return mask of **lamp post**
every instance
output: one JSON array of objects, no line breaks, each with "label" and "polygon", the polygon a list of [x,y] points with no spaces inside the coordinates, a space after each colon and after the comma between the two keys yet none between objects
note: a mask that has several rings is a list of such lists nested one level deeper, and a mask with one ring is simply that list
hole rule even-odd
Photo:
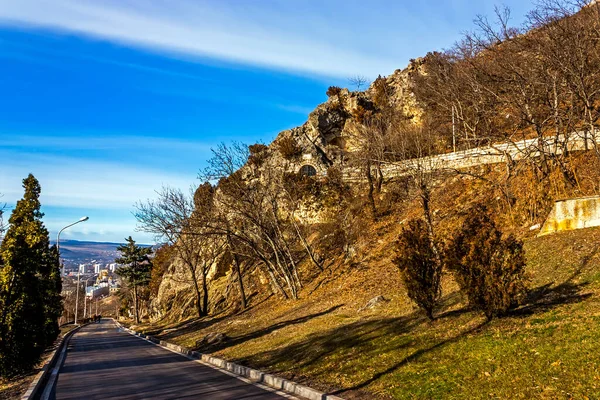
[{"label": "lamp post", "polygon": [[[78,223],[87,221],[90,218],[87,216],[81,218],[77,221],[66,226],[59,231],[57,235],[57,250],[59,257],[59,264],[60,262],[60,236],[63,231],[68,228]],[[61,268],[61,276],[64,276],[64,268]],[[62,262],[61,265],[62,267]]]},{"label": "lamp post", "polygon": [[[66,226],[59,231],[57,235],[57,250],[59,258],[59,264],[60,262],[60,247],[59,243],[60,239],[60,234],[66,229],[78,223],[86,221],[90,218],[86,216],[81,218],[77,221]],[[77,324],[78,301],[78,297],[80,282],[80,269],[78,269],[78,277],[76,290],[75,309],[74,323]],[[64,276],[64,266],[61,269],[61,277]]]}]

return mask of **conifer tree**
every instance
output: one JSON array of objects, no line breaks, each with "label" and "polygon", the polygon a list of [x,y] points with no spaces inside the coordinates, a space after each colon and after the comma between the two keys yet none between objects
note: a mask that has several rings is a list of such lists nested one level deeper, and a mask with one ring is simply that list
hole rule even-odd
[{"label": "conifer tree", "polygon": [[527,290],[527,278],[525,274],[526,261],[522,242],[511,235],[504,237],[484,205],[477,205],[471,211],[458,232],[452,239],[446,255],[446,261],[450,270],[454,272],[455,279],[468,298],[471,306],[484,312],[488,320],[505,314],[513,307],[517,305],[522,301]]},{"label": "conifer tree", "polygon": [[48,264],[49,246],[48,232],[42,222],[39,197],[41,189],[38,180],[31,174],[22,182],[25,190],[24,197],[18,201],[9,221],[9,227],[0,248],[0,252],[4,265],[0,271],[0,375],[8,376],[30,369],[38,359],[48,341],[46,336],[45,293],[44,275],[40,273],[42,266]]},{"label": "conifer tree", "polygon": [[62,314],[63,310],[62,285],[60,270],[61,272],[58,249],[56,245],[48,248],[44,262],[40,271],[43,287],[45,322],[44,329],[46,340],[46,345],[53,343],[59,332],[58,320]]},{"label": "conifer tree", "polygon": [[424,310],[430,320],[434,319],[433,311],[438,304],[441,293],[442,264],[437,259],[432,241],[425,222],[419,219],[410,221],[408,226],[404,228],[397,243],[399,254],[394,260],[395,264],[399,267],[408,295],[418,306]]},{"label": "conifer tree", "polygon": [[118,246],[117,250],[121,253],[121,257],[117,258],[114,262],[124,265],[116,270],[117,274],[124,278],[131,288],[133,297],[134,309],[134,318],[136,323],[140,323],[139,314],[139,297],[138,288],[141,286],[148,286],[150,281],[150,277],[152,266],[149,256],[152,252],[152,248],[139,246],[130,235],[126,240],[126,244]]}]

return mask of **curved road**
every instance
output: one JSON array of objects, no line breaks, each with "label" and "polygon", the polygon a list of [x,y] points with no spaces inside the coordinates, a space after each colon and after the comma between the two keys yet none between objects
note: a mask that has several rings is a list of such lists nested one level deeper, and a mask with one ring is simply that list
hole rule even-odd
[{"label": "curved road", "polygon": [[60,370],[55,390],[55,398],[59,400],[74,399],[213,399],[239,399],[282,400],[283,396],[248,383],[170,351],[123,331],[111,320],[103,320],[98,324],[92,324],[84,327],[71,338],[64,363]]}]

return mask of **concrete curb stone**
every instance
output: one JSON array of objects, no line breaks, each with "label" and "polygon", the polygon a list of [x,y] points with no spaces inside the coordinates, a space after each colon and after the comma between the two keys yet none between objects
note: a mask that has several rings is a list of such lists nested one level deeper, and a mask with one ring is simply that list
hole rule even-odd
[{"label": "concrete curb stone", "polygon": [[44,390],[41,390],[46,387],[49,376],[59,357],[63,348],[68,345],[69,340],[74,333],[87,324],[83,324],[76,327],[63,336],[47,362],[44,365],[41,370],[30,384],[25,393],[21,396],[20,400],[32,400],[40,397]]}]

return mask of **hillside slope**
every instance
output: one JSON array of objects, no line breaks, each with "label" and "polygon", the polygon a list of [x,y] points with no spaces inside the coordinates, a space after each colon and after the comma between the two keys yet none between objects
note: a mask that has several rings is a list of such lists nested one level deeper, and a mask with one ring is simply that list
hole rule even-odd
[{"label": "hillside slope", "polygon": [[[232,314],[226,309],[208,318],[180,320],[167,319],[138,327],[163,338],[203,352],[213,353],[233,361],[272,372],[350,398],[581,398],[598,393],[600,381],[600,358],[594,350],[600,335],[600,229],[594,228],[540,237],[530,227],[543,221],[552,202],[552,196],[541,202],[536,216],[532,216],[527,205],[533,201],[527,188],[532,182],[524,177],[515,181],[516,197],[509,213],[486,181],[464,174],[448,177],[439,183],[432,196],[436,225],[442,236],[449,237],[473,204],[483,202],[498,211],[498,222],[505,229],[524,238],[531,291],[525,304],[508,317],[487,323],[482,314],[469,310],[451,276],[446,273],[443,283],[443,304],[437,312],[438,319],[431,324],[408,298],[398,271],[392,261],[396,253],[395,240],[408,219],[420,215],[419,202],[409,194],[404,201],[391,204],[389,210],[376,221],[359,226],[361,234],[352,253],[329,259],[324,272],[315,275],[305,264],[302,270],[305,285],[299,300],[283,300],[253,286],[249,310]],[[599,177],[596,158],[590,153],[581,153],[572,160],[579,168],[580,188],[568,189],[557,186],[546,190],[557,197],[593,192]],[[216,280],[212,292],[213,300],[225,293],[228,280],[226,275]],[[208,333],[222,333],[227,337],[223,342],[210,346],[201,341]],[[485,167],[480,173],[489,180],[502,171],[502,165]],[[365,305],[378,295],[386,299],[374,307],[365,309]]]},{"label": "hillside slope", "polygon": [[[236,315],[223,315],[176,324],[146,326],[142,328],[165,339],[247,365],[265,370],[352,398],[519,398],[593,398],[600,390],[600,357],[596,349],[600,334],[600,229],[593,228],[526,240],[529,272],[533,290],[526,304],[507,318],[486,323],[482,315],[466,309],[450,278],[446,277],[444,306],[437,321],[431,323],[413,307],[404,294],[397,271],[387,263],[369,263],[356,265],[351,268],[335,268],[305,289],[311,296],[297,302],[283,302],[271,297]],[[196,342],[211,332],[227,334],[228,340],[213,346],[197,346]],[[367,300],[378,294],[390,300],[371,310],[360,310]]]},{"label": "hillside slope", "polygon": [[[584,398],[597,397],[600,378],[594,348],[598,338],[600,267],[598,252],[600,229],[589,229],[537,238],[537,234],[556,200],[600,194],[600,150],[595,140],[600,113],[600,98],[581,100],[572,71],[563,71],[564,59],[579,60],[587,67],[585,85],[595,91],[600,84],[599,51],[596,38],[600,28],[600,5],[568,17],[551,8],[553,2],[539,5],[536,22],[515,31],[500,22],[500,36],[484,21],[474,50],[472,37],[466,37],[453,53],[430,53],[389,77],[378,78],[365,93],[330,87],[327,102],[317,107],[304,125],[281,133],[271,145],[250,145],[248,155],[241,152],[245,164],[228,170],[213,190],[197,192],[194,200],[212,198],[194,209],[208,220],[220,220],[228,233],[203,223],[188,237],[221,238],[229,247],[208,274],[209,318],[190,318],[194,313],[193,270],[186,284],[185,270],[177,259],[167,266],[151,315],[155,322],[139,328],[194,349],[262,369],[350,398]],[[503,233],[524,241],[529,280],[524,301],[507,316],[489,321],[469,306],[449,270],[443,270],[442,300],[431,323],[408,297],[395,261],[396,255],[410,253],[396,241],[410,220],[421,219],[429,241],[439,244],[427,264],[451,269],[447,262],[461,252],[448,244],[465,230],[465,220],[476,209],[483,210]],[[483,145],[498,152],[485,162],[451,163],[455,156],[479,153]],[[216,153],[216,163],[230,165],[231,153]],[[249,307],[243,311],[241,295],[246,290]],[[402,173],[389,173],[385,164],[402,168]],[[587,48],[591,58],[579,59],[580,49]],[[231,234],[240,239],[236,248],[229,240]],[[233,260],[244,272],[233,274]],[[501,299],[516,306],[508,294]]]}]

